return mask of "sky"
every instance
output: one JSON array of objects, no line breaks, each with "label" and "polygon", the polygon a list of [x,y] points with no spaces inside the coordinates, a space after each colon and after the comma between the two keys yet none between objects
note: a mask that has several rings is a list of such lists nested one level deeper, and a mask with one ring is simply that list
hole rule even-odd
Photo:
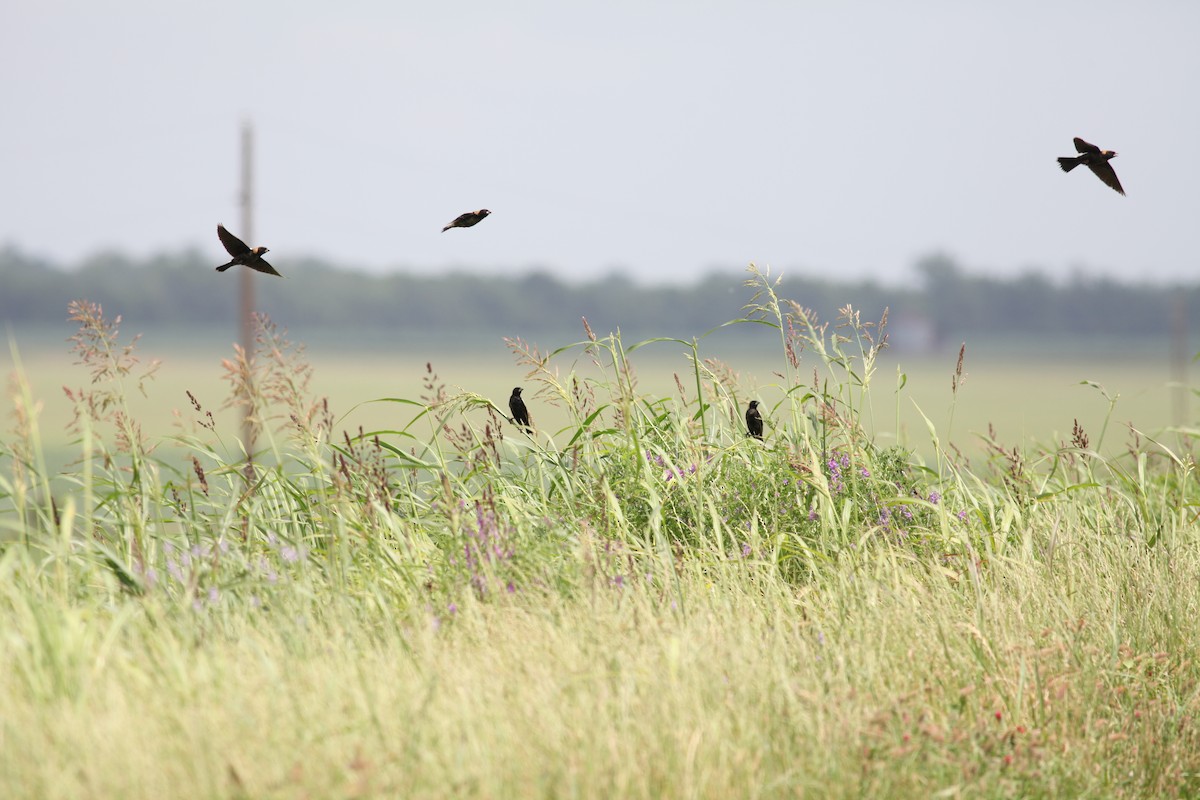
[{"label": "sky", "polygon": [[[239,135],[248,120],[255,133],[255,217],[249,243],[269,246],[277,264],[312,256],[375,272],[466,267],[488,274],[542,268],[567,279],[590,279],[618,270],[649,283],[686,282],[714,270],[768,264],[775,272],[904,283],[924,255],[946,253],[974,272],[1011,275],[1037,268],[1052,276],[1084,274],[1159,282],[1190,281],[1200,273],[1200,159],[1188,154],[1199,142],[1200,2],[911,1],[907,2],[606,0],[247,2],[172,3],[159,0],[6,0],[0,11],[0,245],[66,264],[112,249],[140,259],[195,246],[221,264],[217,222],[239,234]],[[1074,135],[1120,153],[1113,164],[1129,196],[1120,197],[1084,169],[1063,175],[1054,157],[1071,154]],[[493,215],[473,229],[440,231],[458,213],[485,206]]]}]

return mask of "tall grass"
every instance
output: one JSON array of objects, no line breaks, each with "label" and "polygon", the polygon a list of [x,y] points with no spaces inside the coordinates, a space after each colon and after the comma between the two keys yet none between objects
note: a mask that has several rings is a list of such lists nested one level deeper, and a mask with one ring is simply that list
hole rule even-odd
[{"label": "tall grass", "polygon": [[[930,426],[938,457],[925,465],[903,448],[878,446],[873,428],[875,358],[886,343],[886,319],[869,325],[848,307],[830,325],[776,295],[769,275],[751,272],[758,295],[739,324],[768,325],[780,335],[778,384],[750,388],[731,367],[704,356],[705,338],[628,343],[587,326],[580,342],[547,352],[513,339],[536,430],[526,435],[488,397],[447,392],[430,364],[423,398],[385,398],[398,422],[388,430],[343,432],[327,402],[308,395],[304,351],[263,318],[256,347],[226,362],[230,402],[248,411],[258,430],[256,453],[214,422],[209,398],[189,397],[190,415],[167,441],[146,441],[122,401],[135,386],[153,392],[152,379],[97,306],[73,304],[77,354],[91,382],[73,390],[78,463],[52,476],[39,454],[38,406],[18,374],[9,387],[15,422],[0,451],[0,794],[36,797],[697,796],[1193,796],[1200,791],[1197,492],[1189,431],[1175,432],[1171,448],[1135,431],[1127,453],[1102,458],[1078,425],[1069,443],[989,442],[989,456],[970,464]],[[679,347],[690,359],[671,396],[653,397],[638,389],[637,350]],[[741,416],[750,397],[765,401],[767,441],[747,437]],[[537,429],[537,407],[553,404],[567,411],[564,429]]]}]

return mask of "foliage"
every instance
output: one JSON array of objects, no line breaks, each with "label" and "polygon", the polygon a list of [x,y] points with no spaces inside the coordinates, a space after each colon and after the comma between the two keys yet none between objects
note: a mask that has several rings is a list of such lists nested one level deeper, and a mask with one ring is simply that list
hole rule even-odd
[{"label": "foliage", "polygon": [[[377,276],[312,259],[279,260],[282,273],[297,280],[258,281],[259,306],[275,320],[318,326],[345,326],[429,334],[469,341],[482,332],[560,339],[572,335],[581,314],[609,330],[621,330],[628,336],[693,337],[725,321],[731,304],[749,298],[731,294],[728,275],[714,272],[688,287],[646,287],[616,273],[581,285],[566,284],[540,270],[517,277],[483,277],[456,270],[433,276],[399,273]],[[1127,337],[1166,338],[1171,314],[1200,306],[1195,288],[1128,284],[1076,274],[1058,282],[1032,270],[1011,280],[970,273],[945,255],[922,258],[914,267],[918,279],[890,288],[871,281],[847,282],[795,269],[780,289],[828,319],[848,302],[867,318],[877,319],[887,306],[909,335],[948,345],[979,334],[1038,337],[1043,346],[1054,346],[1051,335],[1085,338],[1097,346],[1128,346]],[[212,280],[213,259],[194,251],[156,255],[139,262],[115,253],[98,254],[68,271],[10,248],[0,249],[0,319],[12,324],[57,319],[67,302],[81,295],[108,307],[121,306],[125,317],[141,325],[231,325],[235,320],[237,280]]]}]

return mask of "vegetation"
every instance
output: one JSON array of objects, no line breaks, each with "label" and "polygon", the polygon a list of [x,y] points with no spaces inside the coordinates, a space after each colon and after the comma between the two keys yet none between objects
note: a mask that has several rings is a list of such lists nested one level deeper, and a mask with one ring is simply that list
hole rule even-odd
[{"label": "vegetation", "polygon": [[[575,336],[581,314],[607,330],[622,330],[627,337],[672,336],[690,339],[726,320],[730,309],[751,296],[732,292],[727,274],[711,274],[689,287],[646,287],[616,274],[580,285],[568,285],[541,271],[518,277],[482,277],[455,270],[432,277],[407,274],[371,275],[312,260],[280,261],[280,271],[295,280],[259,281],[259,306],[273,318],[291,324],[383,329],[391,335],[436,332],[438,339],[474,340],[482,332],[562,339]],[[894,332],[905,346],[914,326],[921,346],[1018,335],[1049,348],[1057,337],[1082,337],[1109,352],[1135,338],[1163,340],[1168,334],[1171,314],[1200,307],[1196,287],[1133,285],[1075,274],[1060,282],[1033,271],[1008,281],[970,274],[950,258],[932,255],[916,264],[917,280],[902,287],[886,287],[870,281],[852,283],[791,274],[779,289],[829,320],[848,302],[867,318],[878,319],[886,307],[901,324]],[[83,296],[108,307],[120,307],[125,318],[139,325],[232,325],[235,319],[237,280],[212,280],[213,259],[196,252],[157,255],[140,263],[116,254],[100,254],[67,271],[9,248],[0,250],[0,318],[14,324],[58,320],[68,301]]]},{"label": "vegetation", "polygon": [[[928,463],[874,441],[862,422],[886,328],[846,306],[832,325],[777,295],[778,286],[754,272],[745,326],[766,326],[778,335],[782,401],[765,408],[766,443],[746,437],[740,420],[748,396],[726,367],[704,355],[704,339],[626,343],[614,333],[544,353],[515,338],[509,344],[540,404],[557,404],[571,422],[527,437],[483,396],[448,393],[431,370],[421,399],[384,399],[403,423],[381,431],[337,432],[328,403],[307,393],[312,370],[268,318],[260,318],[258,347],[228,359],[229,404],[249,411],[259,443],[251,460],[197,398],[184,431],[166,443],[145,440],[127,398],[154,377],[93,303],[73,302],[74,348],[92,383],[74,392],[78,461],[63,475],[49,475],[41,450],[37,402],[18,376],[10,391],[18,416],[0,452],[0,795],[33,797],[730,796],[1195,796],[1200,790],[1200,652],[1198,494],[1190,430],[1171,449],[1142,435],[1121,455],[1099,455],[1107,430],[1077,430],[1060,446],[991,442],[991,458],[967,465],[930,425],[935,455]],[[668,397],[643,393],[627,357],[644,346],[683,348],[694,366]],[[159,445],[186,449],[188,468],[178,470],[155,452]]]}]

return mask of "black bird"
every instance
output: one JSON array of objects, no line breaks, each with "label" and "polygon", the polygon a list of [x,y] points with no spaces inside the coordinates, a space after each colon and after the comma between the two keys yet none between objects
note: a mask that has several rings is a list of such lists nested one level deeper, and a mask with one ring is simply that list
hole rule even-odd
[{"label": "black bird", "polygon": [[524,428],[527,433],[531,433],[532,429],[528,411],[526,405],[521,397],[522,389],[519,387],[515,387],[509,399],[509,407],[513,420],[514,424]]},{"label": "black bird", "polygon": [[1108,186],[1124,197],[1125,193],[1113,168],[1109,162],[1118,155],[1115,151],[1103,150],[1075,136],[1074,144],[1080,155],[1073,157],[1059,157],[1057,161],[1064,172],[1069,172],[1077,166],[1081,164],[1085,165]]},{"label": "black bird", "polygon": [[462,228],[471,227],[477,224],[490,215],[490,211],[486,209],[480,209],[479,211],[467,212],[460,215],[442,229],[442,233],[451,228]]},{"label": "black bird", "polygon": [[217,272],[222,272],[235,265],[243,265],[260,272],[277,276],[281,275],[261,257],[269,251],[267,247],[259,246],[252,249],[241,240],[225,229],[223,225],[218,224],[217,229],[218,236],[224,247],[232,257],[231,261],[216,268]]},{"label": "black bird", "polygon": [[751,400],[745,414],[746,423],[749,435],[761,441],[763,439],[764,425],[761,413],[758,408],[759,401]]}]

